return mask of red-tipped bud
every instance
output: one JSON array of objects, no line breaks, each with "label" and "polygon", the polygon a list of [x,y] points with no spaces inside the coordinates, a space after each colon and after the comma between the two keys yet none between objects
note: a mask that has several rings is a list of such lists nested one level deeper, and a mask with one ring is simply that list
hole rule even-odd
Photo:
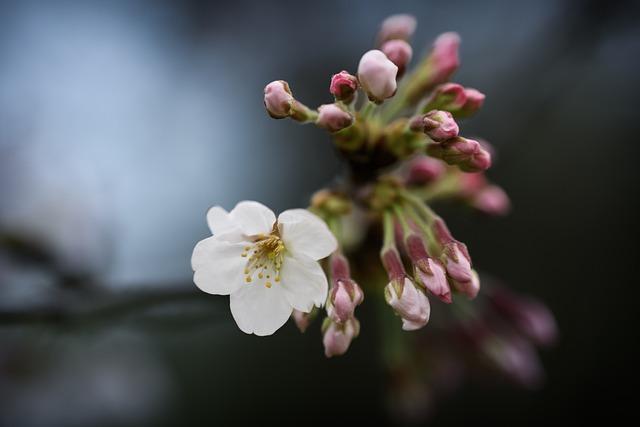
[{"label": "red-tipped bud", "polygon": [[394,63],[390,61],[384,53],[379,50],[370,50],[363,55],[359,63],[358,70],[358,77],[360,84],[372,102],[381,103],[386,99],[391,97],[395,94],[397,87],[396,80],[398,68]]},{"label": "red-tipped bud", "polygon": [[342,325],[332,321],[330,318],[326,318],[322,328],[323,336],[323,343],[325,350],[325,356],[329,358],[335,356],[343,355],[348,349],[353,339],[359,335],[360,327],[359,321],[355,318],[351,318]]},{"label": "red-tipped bud", "polygon": [[486,150],[476,141],[458,136],[438,144],[430,144],[427,148],[428,154],[434,157],[442,160],[451,165],[457,165],[462,171],[469,172],[479,172],[488,169],[491,165],[491,154]]},{"label": "red-tipped bud", "polygon": [[377,45],[380,46],[387,41],[396,39],[407,40],[410,38],[415,31],[417,24],[415,17],[407,14],[398,14],[387,17],[383,22],[379,31],[377,39]]},{"label": "red-tipped bud", "polygon": [[270,82],[264,89],[264,104],[268,113],[272,118],[279,119],[285,118],[290,115],[294,98],[287,82],[282,80]]},{"label": "red-tipped bud", "polygon": [[355,308],[364,300],[364,295],[360,287],[353,281],[346,281],[340,280],[334,284],[330,293],[330,297],[327,311],[332,320],[338,323],[343,323],[354,316]]},{"label": "red-tipped bud", "polygon": [[327,303],[327,312],[329,316],[334,322],[343,323],[353,317],[356,306],[362,303],[364,296],[362,290],[356,282],[351,279],[349,265],[347,259],[341,253],[337,252],[332,254],[329,261],[332,285]]},{"label": "red-tipped bud", "polygon": [[439,142],[458,136],[459,128],[451,113],[447,111],[437,110],[432,110],[427,113],[411,120],[410,124],[410,128],[415,131],[422,131],[434,141]]},{"label": "red-tipped bud", "polygon": [[388,58],[392,62],[398,67],[397,78],[400,78],[404,73],[408,65],[412,58],[413,52],[412,48],[405,40],[396,39],[385,42],[380,49]]},{"label": "red-tipped bud", "polygon": [[418,283],[422,285],[430,292],[446,303],[451,303],[451,295],[450,288],[447,281],[445,270],[440,261],[434,259],[429,256],[426,249],[426,245],[422,237],[414,232],[405,237],[405,247],[414,266],[415,277]]},{"label": "red-tipped bud", "polygon": [[395,247],[382,249],[381,257],[382,263],[387,273],[390,280],[402,281],[406,276],[406,272],[399,253]]},{"label": "red-tipped bud", "polygon": [[430,306],[429,301],[424,292],[417,287],[411,280],[405,278],[402,280],[392,280],[385,288],[385,298],[387,302],[402,319],[403,323],[403,330],[410,331],[419,329],[427,324],[430,316]]},{"label": "red-tipped bud", "polygon": [[334,133],[351,126],[354,120],[352,115],[338,106],[337,104],[325,104],[318,107],[318,116],[316,120],[316,124],[321,127],[326,129],[330,132]]},{"label": "red-tipped bud", "polygon": [[494,216],[502,216],[507,214],[510,209],[510,201],[508,196],[503,189],[495,185],[488,185],[483,188],[473,195],[470,201],[472,206],[486,214]]},{"label": "red-tipped bud", "polygon": [[333,75],[331,80],[330,89],[331,94],[335,97],[336,100],[346,102],[344,103],[349,103],[353,100],[358,87],[358,83],[357,78],[344,70],[339,73]]},{"label": "red-tipped bud", "polygon": [[411,161],[408,172],[407,183],[409,185],[425,185],[435,181],[442,177],[446,170],[445,164],[438,160],[426,156],[422,156]]}]

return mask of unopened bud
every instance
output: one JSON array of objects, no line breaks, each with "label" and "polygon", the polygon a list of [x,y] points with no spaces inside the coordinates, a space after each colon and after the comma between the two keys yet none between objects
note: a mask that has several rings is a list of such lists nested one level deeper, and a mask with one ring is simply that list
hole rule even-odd
[{"label": "unopened bud", "polygon": [[466,296],[469,300],[475,299],[480,289],[480,282],[478,274],[475,270],[470,270],[470,280],[464,281],[456,279],[452,277],[452,283],[455,289],[462,294]]},{"label": "unopened bud", "polygon": [[380,46],[386,42],[386,41],[398,39],[403,40],[408,40],[415,31],[417,24],[415,17],[407,14],[397,14],[388,17],[383,22],[379,31],[377,39],[377,45]]},{"label": "unopened bud", "polygon": [[348,112],[339,107],[337,104],[325,104],[318,107],[318,116],[316,120],[316,124],[321,127],[326,129],[330,132],[337,132],[350,126],[353,122],[353,116]]},{"label": "unopened bud", "polygon": [[513,381],[522,386],[532,389],[539,387],[544,378],[544,372],[537,354],[532,345],[526,340],[514,334],[507,336],[496,336],[489,339],[483,345],[485,353],[493,363]]},{"label": "unopened bud", "polygon": [[403,330],[410,331],[419,329],[425,326],[428,322],[430,314],[430,305],[427,297],[408,277],[403,280],[392,280],[385,288],[385,298],[387,302],[402,319],[403,323]]},{"label": "unopened bud", "polygon": [[405,247],[414,266],[415,277],[419,284],[421,284],[430,292],[446,303],[451,303],[451,294],[444,268],[440,262],[428,256],[426,248],[426,244],[423,237],[413,232],[405,237]]},{"label": "unopened bud", "polygon": [[370,50],[363,55],[359,63],[358,70],[358,78],[361,85],[371,101],[377,103],[381,103],[386,99],[391,97],[395,94],[397,87],[396,80],[398,68],[395,64],[388,59],[384,53],[379,50]]},{"label": "unopened bud", "polygon": [[466,88],[465,91],[466,101],[462,107],[458,110],[454,111],[455,117],[468,117],[472,115],[479,110],[482,106],[486,97],[484,94],[477,90],[472,88]]},{"label": "unopened bud", "polygon": [[433,88],[439,84],[446,82],[459,66],[458,50],[460,42],[460,38],[458,34],[453,32],[447,32],[439,36],[435,41],[430,55],[418,66],[416,71],[412,78],[407,85],[407,96],[410,103],[415,104]]},{"label": "unopened bud", "polygon": [[447,111],[437,110],[432,110],[427,113],[411,120],[410,124],[410,128],[415,131],[422,131],[434,141],[439,142],[458,136],[459,128],[451,113]]},{"label": "unopened bud", "polygon": [[477,192],[471,199],[471,205],[483,213],[494,216],[502,216],[507,214],[510,209],[510,201],[508,196],[503,189],[495,185],[488,185]]},{"label": "unopened bud", "polygon": [[344,70],[339,73],[333,75],[331,80],[330,89],[331,94],[335,97],[336,100],[342,101],[348,104],[353,100],[358,86],[358,82],[357,78]]},{"label": "unopened bud", "polygon": [[355,308],[363,301],[364,295],[361,289],[356,282],[351,279],[349,265],[346,257],[339,252],[336,252],[331,255],[329,262],[330,274],[332,285],[327,304],[327,312],[332,320],[338,323],[343,323],[353,317]]},{"label": "unopened bud", "polygon": [[388,58],[392,62],[398,67],[397,78],[400,78],[404,73],[408,64],[411,60],[413,53],[411,46],[404,40],[396,39],[394,40],[389,40],[382,45],[380,49]]},{"label": "unopened bud", "polygon": [[465,245],[462,243],[454,240],[444,245],[442,256],[442,260],[446,268],[448,275],[454,280],[460,282],[470,282],[473,277],[471,266],[471,260]]},{"label": "unopened bud", "polygon": [[440,159],[451,165],[457,165],[463,172],[479,172],[488,169],[491,165],[491,156],[489,152],[480,145],[478,141],[467,139],[459,136],[445,141],[438,144],[430,144],[427,148],[427,153],[432,156]]},{"label": "unopened bud", "polygon": [[425,185],[435,181],[442,177],[446,170],[446,168],[443,162],[426,156],[421,156],[411,161],[408,172],[407,183],[409,185]]},{"label": "unopened bud", "polygon": [[264,101],[265,107],[268,113],[272,118],[279,119],[289,117],[294,99],[292,93],[287,82],[282,80],[270,82],[264,89]]},{"label": "unopened bud", "polygon": [[335,356],[343,355],[348,349],[353,339],[359,335],[360,326],[359,321],[355,318],[350,318],[347,322],[340,324],[333,322],[330,318],[326,318],[323,327],[323,343],[325,350],[325,356],[329,358]]},{"label": "unopened bud", "polygon": [[294,98],[287,82],[282,80],[270,82],[264,89],[264,104],[268,113],[272,118],[279,119],[289,117],[300,122],[305,122],[316,119],[317,113],[296,100]]},{"label": "unopened bud", "polygon": [[467,101],[467,95],[465,89],[462,85],[455,83],[447,83],[437,86],[427,99],[422,109],[423,113],[436,109],[450,111],[458,111],[464,106]]}]

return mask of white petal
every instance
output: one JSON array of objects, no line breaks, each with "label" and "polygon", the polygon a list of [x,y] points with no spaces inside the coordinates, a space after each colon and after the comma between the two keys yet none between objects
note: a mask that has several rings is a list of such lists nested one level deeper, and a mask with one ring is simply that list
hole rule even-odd
[{"label": "white petal", "polygon": [[194,272],[194,283],[202,290],[208,293],[219,295],[227,295],[232,293],[242,285],[243,281],[243,273],[247,260],[241,256],[246,243],[232,243],[218,239],[215,235],[199,242],[194,248],[191,261]]},{"label": "white petal", "polygon": [[274,224],[276,220],[275,214],[267,207],[255,201],[241,201],[229,214],[230,218],[242,231],[245,235],[269,234],[272,230]]},{"label": "white petal", "polygon": [[298,255],[294,256],[287,254],[283,261],[281,273],[281,280],[280,284],[289,303],[296,309],[305,312],[310,312],[313,306],[321,307],[326,300],[328,288],[327,278],[318,262],[304,255]]},{"label": "white petal", "polygon": [[293,209],[285,211],[278,216],[278,221],[282,239],[287,250],[295,254],[302,254],[316,260],[326,257],[336,250],[337,246],[337,241],[325,223],[317,216],[305,209]]},{"label": "white petal", "polygon": [[230,296],[230,306],[233,317],[240,329],[247,334],[255,334],[261,336],[271,335],[282,326],[286,323],[292,312],[292,307],[287,301],[280,285],[274,284],[270,289],[260,283],[252,283],[250,284],[245,284]]},{"label": "white petal", "polygon": [[213,234],[223,240],[230,242],[239,242],[244,240],[241,229],[233,222],[228,212],[220,206],[213,206],[207,213],[207,222],[210,229]]}]

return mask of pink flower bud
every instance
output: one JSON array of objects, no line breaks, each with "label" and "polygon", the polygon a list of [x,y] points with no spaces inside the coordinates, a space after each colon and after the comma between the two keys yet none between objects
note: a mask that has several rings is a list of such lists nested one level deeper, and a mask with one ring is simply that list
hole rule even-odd
[{"label": "pink flower bud", "polygon": [[344,70],[339,73],[332,76],[330,87],[330,92],[335,98],[337,100],[349,103],[354,99],[354,96],[358,87],[358,83],[357,78]]},{"label": "pink flower bud", "polygon": [[398,68],[395,64],[388,59],[384,53],[378,50],[370,50],[363,55],[359,63],[358,70],[358,77],[360,84],[372,102],[381,103],[386,99],[391,97],[395,94],[397,87],[396,80]]},{"label": "pink flower bud", "polygon": [[392,280],[385,288],[385,298],[387,302],[402,319],[403,323],[403,330],[410,331],[419,329],[426,325],[429,319],[430,313],[430,306],[429,301],[425,294],[408,278],[404,278],[404,280]]},{"label": "pink flower bud", "polygon": [[329,358],[334,356],[343,355],[348,349],[353,339],[359,335],[360,325],[358,320],[354,318],[351,318],[343,324],[338,324],[327,318],[323,326],[323,343],[325,350],[325,355]]},{"label": "pink flower bud", "polygon": [[464,138],[460,136],[444,141],[439,144],[430,144],[427,148],[428,154],[432,156],[440,159],[451,165],[457,165],[462,171],[469,172],[479,172],[488,169],[491,165],[491,156],[488,151],[481,146],[478,141]]},{"label": "pink flower bud", "polygon": [[285,118],[290,115],[292,106],[294,99],[291,91],[287,82],[282,80],[270,82],[264,89],[264,102],[267,112],[272,118],[279,119]]},{"label": "pink flower bud", "polygon": [[431,110],[438,109],[449,111],[458,111],[464,106],[467,101],[467,95],[464,87],[456,83],[446,83],[437,87],[428,98],[422,110],[423,112],[427,112]]},{"label": "pink flower bud", "polygon": [[477,90],[472,88],[465,88],[466,101],[459,111],[456,111],[456,117],[467,117],[472,115],[479,110],[482,106],[486,97],[484,94]]},{"label": "pink flower bud", "polygon": [[381,256],[382,263],[391,281],[398,281],[402,282],[406,276],[406,272],[403,265],[402,260],[398,251],[395,247],[390,247],[392,248],[387,248],[382,251]]},{"label": "pink flower bud", "polygon": [[480,289],[480,282],[478,274],[475,270],[470,270],[470,280],[464,281],[458,280],[452,277],[452,283],[455,289],[459,292],[466,296],[469,300],[475,299]]},{"label": "pink flower bud", "polygon": [[300,332],[304,333],[313,319],[317,314],[317,309],[314,307],[310,313],[307,313],[294,309],[292,313],[292,317],[294,321]]},{"label": "pink flower bud", "polygon": [[461,196],[471,198],[473,197],[485,187],[488,185],[487,180],[483,172],[477,173],[468,173],[460,174],[459,178],[460,192]]},{"label": "pink flower bud", "polygon": [[545,346],[551,345],[556,342],[558,335],[557,325],[554,317],[551,311],[539,300],[529,297],[522,297],[503,288],[499,288],[491,291],[489,299],[496,311],[514,324],[517,329],[537,344]]},{"label": "pink flower bud", "polygon": [[422,236],[414,232],[405,237],[405,246],[408,254],[414,266],[415,277],[418,283],[423,285],[424,287],[443,301],[447,303],[451,303],[451,295],[450,288],[447,281],[445,270],[440,262],[430,257],[427,252],[425,242]]},{"label": "pink flower bud", "polygon": [[350,126],[353,122],[353,117],[349,112],[345,111],[336,104],[325,104],[318,107],[318,116],[316,120],[316,124],[321,127],[326,129],[330,132],[334,133]]},{"label": "pink flower bud", "polygon": [[462,242],[452,241],[445,244],[443,249],[442,260],[446,268],[448,274],[454,281],[466,283],[471,282],[472,278],[473,278],[471,266],[471,261],[466,247]]},{"label": "pink flower bud", "polygon": [[[436,110],[432,110],[419,118],[421,118],[422,131],[434,141],[439,142],[458,136],[459,128],[451,113],[447,111]],[[412,129],[417,127],[416,121],[411,122]]]},{"label": "pink flower bud", "polygon": [[448,32],[442,34],[435,40],[430,57],[430,61],[433,68],[431,79],[432,84],[438,84],[447,81],[452,74],[457,70],[459,63],[458,51],[460,42],[460,38],[458,34],[454,32]]},{"label": "pink flower bud", "polygon": [[379,31],[377,39],[378,40],[377,45],[380,46],[387,41],[396,39],[407,40],[410,38],[415,31],[417,24],[415,17],[407,14],[397,14],[388,17],[383,22]]},{"label": "pink flower bud", "polygon": [[435,181],[442,177],[446,170],[445,166],[441,161],[426,156],[422,156],[415,159],[410,163],[407,181],[407,185],[425,185]]},{"label": "pink flower bud", "polygon": [[413,52],[411,46],[406,41],[398,39],[390,40],[384,43],[380,49],[388,58],[392,62],[398,67],[397,77],[400,78],[404,73],[408,64],[411,60]]},{"label": "pink flower bud", "polygon": [[481,211],[489,215],[498,216],[506,215],[510,209],[510,201],[508,196],[503,189],[495,185],[488,185],[476,193],[471,200],[472,206]]},{"label": "pink flower bud", "polygon": [[354,316],[355,308],[364,300],[364,295],[360,287],[354,281],[348,280],[338,280],[331,289],[329,303],[327,309],[329,315],[336,323],[343,323]]}]

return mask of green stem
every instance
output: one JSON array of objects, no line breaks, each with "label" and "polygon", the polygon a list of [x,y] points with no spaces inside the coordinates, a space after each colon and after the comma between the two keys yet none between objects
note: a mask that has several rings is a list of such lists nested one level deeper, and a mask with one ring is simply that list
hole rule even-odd
[{"label": "green stem", "polygon": [[367,100],[360,110],[360,115],[362,119],[363,120],[367,120],[371,115],[375,109],[377,105],[371,101]]},{"label": "green stem", "polygon": [[403,231],[403,233],[405,236],[409,234],[412,231],[405,217],[405,214],[400,206],[396,204],[392,205],[396,217],[399,221]]},{"label": "green stem", "polygon": [[383,216],[383,231],[384,235],[383,246],[383,251],[390,248],[395,247],[394,231],[393,218],[391,211],[385,209]]}]

